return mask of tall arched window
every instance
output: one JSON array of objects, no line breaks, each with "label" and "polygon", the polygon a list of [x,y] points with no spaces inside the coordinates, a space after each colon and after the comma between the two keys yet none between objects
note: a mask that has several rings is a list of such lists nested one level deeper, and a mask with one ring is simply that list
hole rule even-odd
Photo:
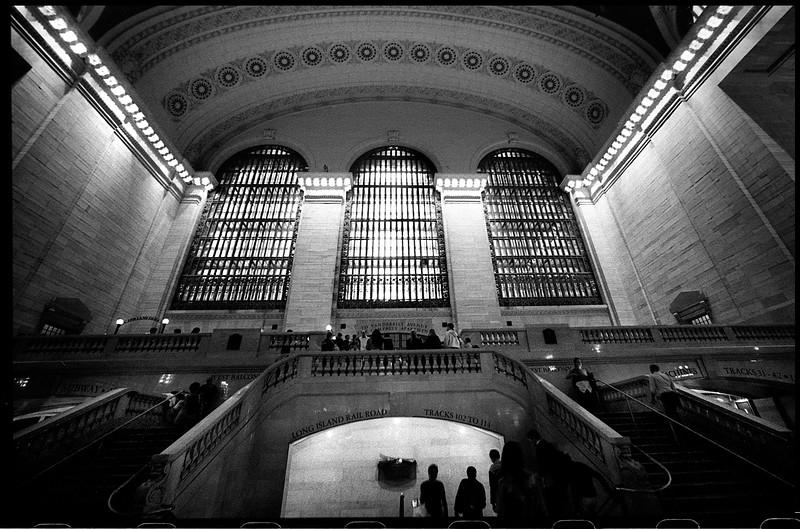
[{"label": "tall arched window", "polygon": [[253,148],[235,155],[222,166],[218,186],[211,194],[201,217],[172,305],[172,309],[232,309],[281,308],[285,306],[301,202],[300,188],[297,184],[297,172],[306,170],[306,163],[300,155],[288,149],[275,145]]},{"label": "tall arched window", "polygon": [[567,197],[558,187],[558,172],[547,160],[533,153],[518,149],[502,149],[489,154],[480,162],[479,171],[488,174],[484,198],[484,206],[500,305],[577,305],[601,303],[596,281],[575,216]]},{"label": "tall arched window", "polygon": [[439,195],[434,186],[434,168],[432,163],[419,153],[401,147],[391,146],[371,151],[357,160],[352,167],[354,182],[346,208],[337,306],[341,308],[368,307],[436,307],[449,305],[448,281]]}]

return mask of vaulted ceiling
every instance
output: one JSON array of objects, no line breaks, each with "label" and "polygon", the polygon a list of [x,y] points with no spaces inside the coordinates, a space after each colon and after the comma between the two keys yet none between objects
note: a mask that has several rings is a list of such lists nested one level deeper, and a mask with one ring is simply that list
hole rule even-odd
[{"label": "vaulted ceiling", "polygon": [[[255,6],[120,7],[86,6],[76,15],[132,83],[162,127],[195,168],[210,168],[226,145],[243,136],[261,134],[271,120],[319,108],[365,102],[415,102],[463,109],[500,119],[541,139],[568,167],[579,171],[593,156],[662,57],[666,46],[654,36],[649,41],[598,13],[581,8],[537,6]],[[640,8],[642,28],[653,22]]]}]

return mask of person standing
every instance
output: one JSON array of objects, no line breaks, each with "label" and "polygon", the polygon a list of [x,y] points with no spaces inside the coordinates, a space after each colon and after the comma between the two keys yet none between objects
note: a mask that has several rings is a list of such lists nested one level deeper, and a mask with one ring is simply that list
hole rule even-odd
[{"label": "person standing", "polygon": [[573,398],[582,406],[588,410],[592,411],[596,409],[596,387],[593,374],[583,367],[581,359],[576,357],[573,361],[574,366],[568,373],[566,378],[572,380]]},{"label": "person standing", "polygon": [[417,334],[415,330],[410,331],[410,336],[406,344],[406,349],[412,350],[421,349],[423,348],[423,342]]},{"label": "person standing", "polygon": [[442,349],[442,343],[434,329],[430,329],[429,333],[425,340],[424,345],[425,349]]},{"label": "person standing", "polygon": [[336,345],[333,339],[333,334],[331,331],[327,331],[326,337],[321,343],[321,351],[332,351],[336,350]]},{"label": "person standing", "polygon": [[477,520],[482,518],[486,502],[485,487],[476,479],[477,473],[475,467],[470,466],[466,468],[467,478],[461,481],[457,490],[454,507],[454,511],[457,516],[461,515],[464,519]]},{"label": "person standing", "polygon": [[420,489],[420,503],[424,505],[429,516],[433,518],[442,519],[448,517],[448,511],[444,485],[436,479],[438,475],[438,466],[432,463],[428,468],[428,473],[429,479],[422,483]]},{"label": "person standing", "polygon": [[199,388],[200,412],[201,418],[207,416],[217,405],[219,393],[219,389],[213,382],[211,377],[209,377],[204,385]]},{"label": "person standing", "polygon": [[461,339],[456,331],[455,331],[453,323],[447,323],[447,330],[444,337],[442,341],[442,346],[445,348],[461,348]]},{"label": "person standing", "polygon": [[534,519],[541,515],[541,507],[539,498],[537,493],[534,475],[524,467],[523,453],[520,444],[514,441],[509,441],[504,445],[501,460],[501,468],[497,491],[497,513],[501,523],[500,526],[521,527],[528,527],[534,525]]},{"label": "person standing", "polygon": [[501,464],[500,452],[496,449],[491,449],[489,453],[490,460],[492,462],[488,472],[489,477],[490,495],[490,502],[495,513],[497,512],[496,500],[497,486],[500,474]]},{"label": "person standing", "polygon": [[[678,421],[679,395],[675,389],[675,384],[670,376],[660,371],[659,365],[651,364],[649,367],[650,375],[648,375],[650,399],[651,404],[655,404],[657,397],[661,402],[664,409],[664,413],[671,419]],[[669,425],[676,443],[680,444],[678,432],[670,420]]]}]

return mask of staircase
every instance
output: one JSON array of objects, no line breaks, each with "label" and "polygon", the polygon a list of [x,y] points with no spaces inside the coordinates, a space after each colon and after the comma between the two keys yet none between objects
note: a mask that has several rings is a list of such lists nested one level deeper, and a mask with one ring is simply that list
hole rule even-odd
[{"label": "staircase", "polygon": [[[757,527],[766,517],[791,515],[793,502],[791,491],[780,483],[709,443],[676,426],[681,444],[676,443],[665,418],[649,412],[597,412],[597,416],[619,433],[629,437],[633,444],[664,465],[672,475],[672,484],[659,493],[664,518],[693,518],[703,527]],[[652,488],[656,488],[666,483],[664,470],[634,449],[633,457],[645,467]]]},{"label": "staircase", "polygon": [[18,502],[23,502],[25,509],[14,509],[27,519],[19,520],[21,526],[55,522],[68,523],[73,526],[107,524],[118,525],[120,520],[107,506],[109,495],[119,486],[149,462],[151,456],[160,452],[177,439],[184,431],[171,426],[155,426],[146,428],[125,428],[121,429],[50,471],[42,475],[18,493]]}]

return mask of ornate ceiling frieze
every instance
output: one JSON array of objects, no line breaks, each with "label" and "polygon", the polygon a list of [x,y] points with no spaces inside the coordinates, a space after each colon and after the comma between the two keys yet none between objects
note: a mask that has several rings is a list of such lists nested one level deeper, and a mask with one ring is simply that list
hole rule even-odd
[{"label": "ornate ceiling frieze", "polygon": [[546,121],[539,116],[513,105],[473,94],[452,90],[420,86],[391,84],[385,85],[351,86],[309,91],[271,100],[245,109],[204,130],[196,136],[179,142],[184,145],[184,153],[194,167],[206,166],[218,148],[234,140],[237,136],[260,126],[265,122],[284,115],[308,109],[319,108],[321,101],[328,105],[376,101],[404,101],[430,103],[472,110],[502,119],[534,134],[544,142],[565,161],[577,169],[585,166],[590,157],[586,149],[558,125]]},{"label": "ornate ceiling frieze", "polygon": [[608,114],[608,105],[592,93],[566,76],[535,64],[527,63],[517,58],[498,55],[486,50],[469,49],[447,44],[401,40],[367,41],[326,42],[269,51],[240,58],[204,71],[195,78],[181,83],[170,90],[160,103],[174,120],[181,121],[204,103],[213,101],[215,97],[248,83],[278,75],[314,68],[372,63],[380,63],[390,66],[394,64],[412,64],[421,67],[451,68],[499,79],[520,85],[526,85],[535,92],[553,98],[595,129],[600,126]]},{"label": "ornate ceiling frieze", "polygon": [[272,6],[203,7],[189,10],[176,10],[174,15],[162,15],[158,21],[150,24],[142,23],[139,31],[129,32],[123,41],[107,43],[108,50],[132,82],[136,82],[146,72],[167,58],[187,48],[217,37],[239,31],[271,25],[313,19],[351,16],[394,17],[418,17],[444,20],[499,29],[559,46],[594,63],[618,79],[632,95],[637,93],[655,65],[655,61],[641,50],[633,48],[609,30],[604,31],[582,21],[575,15],[559,14],[557,9],[532,7],[516,8],[504,8],[496,6],[322,6],[302,6],[278,5]]}]

